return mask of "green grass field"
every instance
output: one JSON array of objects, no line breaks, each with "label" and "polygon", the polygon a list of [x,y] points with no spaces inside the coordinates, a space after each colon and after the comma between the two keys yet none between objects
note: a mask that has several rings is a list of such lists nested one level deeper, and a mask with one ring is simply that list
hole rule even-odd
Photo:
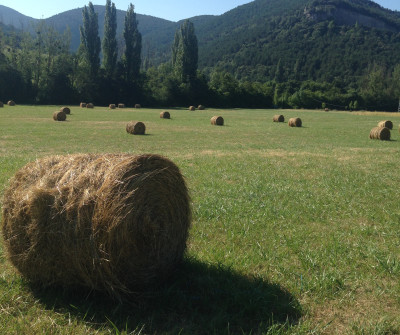
[{"label": "green grass field", "polygon": [[[56,288],[44,289],[32,286],[18,275],[7,259],[0,240],[0,334],[400,334],[400,211],[399,200],[400,178],[400,115],[395,113],[328,112],[297,110],[209,110],[192,112],[170,108],[171,120],[159,119],[160,109],[135,109],[109,110],[100,106],[90,110],[72,107],[66,122],[53,122],[52,113],[61,106],[6,106],[0,110],[0,196],[4,192],[9,178],[26,163],[40,157],[57,154],[122,152],[135,154],[156,153],[168,157],[179,166],[187,181],[192,198],[193,219],[187,256],[183,265],[170,281],[136,299],[122,303],[114,302],[97,293]],[[369,140],[369,132],[380,120],[391,120],[394,124],[391,141]],[[143,121],[146,125],[146,136],[134,136],[126,133],[125,126],[129,120]],[[272,123],[272,116],[278,113],[286,117],[301,117],[303,128],[291,128],[285,123]],[[222,127],[212,126],[209,119],[215,115],[222,115],[226,124]]]}]

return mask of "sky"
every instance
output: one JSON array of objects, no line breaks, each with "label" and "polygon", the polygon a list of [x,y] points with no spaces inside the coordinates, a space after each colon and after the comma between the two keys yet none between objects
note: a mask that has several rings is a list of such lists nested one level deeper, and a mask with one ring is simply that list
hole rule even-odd
[{"label": "sky", "polygon": [[[177,21],[199,15],[211,14],[212,15],[219,15],[240,5],[251,2],[251,0],[114,0],[117,9],[126,10],[131,2],[135,7],[135,12],[139,14],[145,14],[173,21]],[[47,0],[0,0],[0,4],[13,9],[25,15],[38,19],[47,18],[62,12],[77,8],[81,8],[89,3],[89,0],[71,0],[67,1]],[[386,8],[400,11],[400,0],[376,0],[374,1]],[[93,5],[105,5],[106,0],[92,0]]]}]

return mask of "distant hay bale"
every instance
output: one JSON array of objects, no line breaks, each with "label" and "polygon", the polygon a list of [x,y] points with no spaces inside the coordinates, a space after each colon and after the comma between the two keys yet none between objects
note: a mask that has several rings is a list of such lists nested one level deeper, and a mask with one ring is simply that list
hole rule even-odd
[{"label": "distant hay bale", "polygon": [[197,109],[193,106],[190,106],[189,109],[190,111],[194,111]]},{"label": "distant hay bale", "polygon": [[224,124],[224,119],[220,116],[213,116],[211,119],[211,124],[214,125],[223,126]]},{"label": "distant hay bale", "polygon": [[302,120],[299,118],[290,118],[288,124],[291,127],[302,127]]},{"label": "distant hay bale", "polygon": [[[125,108],[125,104],[121,103],[119,103],[118,106],[118,108],[122,109]],[[139,106],[139,108],[140,108],[140,107]]]},{"label": "distant hay bale", "polygon": [[3,107],[4,107],[4,103],[0,101],[0,108]]},{"label": "distant hay bale", "polygon": [[63,111],[55,111],[53,114],[53,119],[56,121],[65,121],[67,117],[66,113]]},{"label": "distant hay bale", "polygon": [[282,115],[274,115],[273,118],[273,122],[284,122],[285,120],[284,116]]},{"label": "distant hay bale", "polygon": [[109,107],[109,109],[116,109],[116,105],[114,104],[110,104]]},{"label": "distant hay bale", "polygon": [[86,104],[87,105],[85,102],[81,102],[80,105],[81,108],[86,108]]},{"label": "distant hay bale", "polygon": [[63,107],[59,110],[61,111],[68,115],[71,113],[71,112],[69,107]]},{"label": "distant hay bale", "polygon": [[138,135],[143,135],[145,134],[145,130],[146,128],[144,123],[139,121],[130,121],[126,126],[126,130],[129,134]]},{"label": "distant hay bale", "polygon": [[198,108],[198,110],[205,110],[205,106],[201,105],[199,105]]},{"label": "distant hay bale", "polygon": [[135,106],[133,106],[137,109],[140,109],[141,107],[141,105],[139,104],[135,104]]},{"label": "distant hay bale", "polygon": [[11,262],[26,279],[37,284],[69,287],[82,286],[94,290],[108,292],[112,297],[119,298],[126,293],[149,287],[167,278],[182,261],[186,246],[191,219],[190,199],[184,178],[175,164],[166,158],[156,155],[103,154],[75,154],[77,155],[47,157],[27,164],[15,174],[4,194],[2,209],[2,230],[5,249]]},{"label": "distant hay bale", "polygon": [[325,112],[329,112],[330,111],[329,108],[325,108],[324,110]]},{"label": "distant hay bale", "polygon": [[86,109],[87,108],[93,109],[94,107],[93,103],[87,103],[86,105]]},{"label": "distant hay bale", "polygon": [[170,119],[170,113],[168,111],[164,111],[160,113],[160,118],[166,119]]},{"label": "distant hay bale", "polygon": [[378,123],[378,127],[384,128],[385,127],[391,130],[393,129],[393,125],[392,121],[386,120],[385,121],[381,121]]},{"label": "distant hay bale", "polygon": [[390,140],[391,134],[390,129],[386,127],[374,127],[370,132],[369,138],[372,139],[386,140]]},{"label": "distant hay bale", "polygon": [[9,100],[7,103],[8,106],[15,106],[16,104],[13,100]]}]

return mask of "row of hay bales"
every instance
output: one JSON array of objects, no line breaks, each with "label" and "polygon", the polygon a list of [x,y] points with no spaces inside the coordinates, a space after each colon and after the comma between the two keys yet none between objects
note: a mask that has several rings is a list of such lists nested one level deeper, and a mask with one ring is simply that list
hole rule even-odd
[{"label": "row of hay bales", "polygon": [[[16,104],[13,100],[9,100],[7,103],[8,106],[16,106]],[[0,108],[5,106],[4,105],[4,104],[1,100],[0,102]]]},{"label": "row of hay bales", "polygon": [[[203,105],[198,105],[197,109],[200,110],[205,110],[205,106]],[[196,107],[194,106],[189,106],[189,108],[187,108],[191,111],[195,111],[196,109]]]},{"label": "row of hay bales", "polygon": [[[371,129],[369,137],[371,139],[385,140],[389,141],[391,138],[391,131],[393,128],[393,122],[389,120],[386,120],[378,122],[378,126]],[[400,132],[400,127],[399,130]]]},{"label": "row of hay bales", "polygon": [[[302,127],[302,120],[298,117],[294,117],[296,118],[290,118],[288,122],[288,125],[291,127]],[[273,118],[273,122],[281,122],[281,123],[285,122],[285,117],[282,115],[274,115]]]}]

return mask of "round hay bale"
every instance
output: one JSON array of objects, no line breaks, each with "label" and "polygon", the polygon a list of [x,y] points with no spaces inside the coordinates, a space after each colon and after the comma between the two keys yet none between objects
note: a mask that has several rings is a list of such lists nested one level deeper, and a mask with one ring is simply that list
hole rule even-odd
[{"label": "round hay bale", "polygon": [[126,126],[126,131],[131,134],[136,135],[143,135],[145,134],[145,130],[146,128],[144,123],[139,121],[130,121]]},{"label": "round hay bale", "polygon": [[386,127],[374,127],[370,132],[370,136],[369,134],[370,139],[389,140],[390,140],[391,134],[390,129]]},{"label": "round hay bale", "polygon": [[191,219],[190,200],[184,178],[175,164],[162,156],[152,155],[107,154],[103,155],[87,154],[47,157],[28,164],[15,174],[4,194],[2,210],[2,228],[4,243],[9,259],[22,275],[32,282],[44,285],[82,286],[95,290],[108,292],[112,297],[121,298],[123,294],[149,287],[167,278],[182,260],[185,251]]},{"label": "round hay bale", "polygon": [[141,107],[141,105],[139,104],[135,104],[135,108],[138,109],[142,108]]},{"label": "round hay bale", "polygon": [[8,106],[15,106],[16,104],[13,100],[9,100],[7,103]]},{"label": "round hay bale", "polygon": [[4,103],[0,101],[0,108],[3,107],[4,107]]},{"label": "round hay bale", "polygon": [[190,106],[189,109],[190,111],[194,111],[197,109],[193,106]]},{"label": "round hay bale", "polygon": [[85,102],[81,102],[80,105],[81,108],[86,108],[86,104],[87,105]]},{"label": "round hay bale", "polygon": [[288,124],[291,127],[302,127],[302,120],[299,118],[290,118]]},{"label": "round hay bale", "polygon": [[198,108],[198,110],[205,110],[205,106],[201,105],[199,105]]},{"label": "round hay bale", "polygon": [[69,107],[63,107],[59,110],[61,111],[68,115],[71,113],[71,112]]},{"label": "round hay bale", "polygon": [[329,112],[330,111],[329,108],[325,108],[324,110],[325,112]]},{"label": "round hay bale", "polygon": [[386,120],[385,121],[381,121],[378,123],[378,127],[384,128],[385,127],[391,130],[393,129],[393,125],[392,121]]},{"label": "round hay bale", "polygon": [[[125,104],[121,103],[119,103],[118,106],[118,108],[122,108],[121,109],[125,108]],[[140,108],[139,106],[138,108]]]},{"label": "round hay bale", "polygon": [[273,122],[284,122],[285,120],[283,115],[274,115],[273,118]]},{"label": "round hay bale", "polygon": [[116,109],[116,105],[114,104],[110,104],[109,107],[109,109]]},{"label": "round hay bale", "polygon": [[213,116],[211,119],[211,124],[214,125],[223,126],[224,124],[224,119],[220,116]]},{"label": "round hay bale", "polygon": [[162,111],[160,114],[160,118],[166,119],[170,119],[170,113],[167,111]]},{"label": "round hay bale", "polygon": [[87,108],[93,109],[94,107],[93,103],[87,103],[86,105],[86,109]]},{"label": "round hay bale", "polygon": [[56,121],[65,121],[67,116],[66,117],[66,113],[63,111],[55,111],[53,114],[53,119]]}]

